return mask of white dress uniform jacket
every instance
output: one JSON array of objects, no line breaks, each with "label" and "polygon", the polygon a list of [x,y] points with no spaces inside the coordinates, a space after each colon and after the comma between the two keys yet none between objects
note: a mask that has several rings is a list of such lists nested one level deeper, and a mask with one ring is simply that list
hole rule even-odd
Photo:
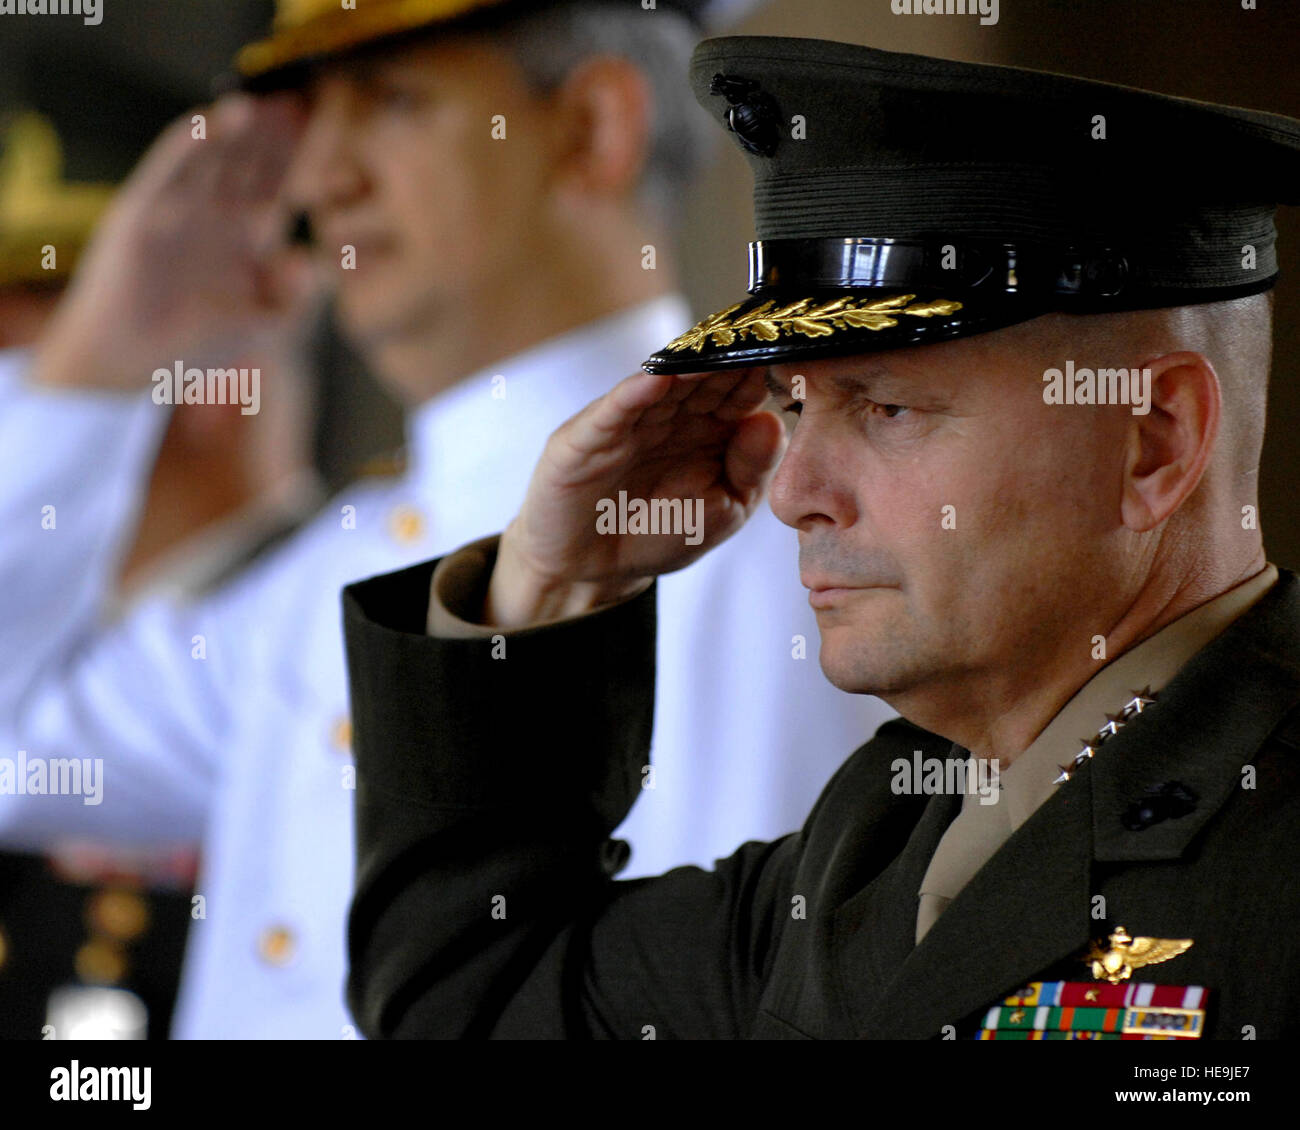
[{"label": "white dress uniform jacket", "polygon": [[[180,1038],[348,1038],[356,1034],[343,1002],[345,920],[353,875],[352,774],[339,590],[345,583],[438,555],[504,527],[516,512],[546,436],[691,321],[684,301],[673,296],[618,313],[476,374],[417,409],[409,423],[409,470],[400,478],[345,489],[297,534],[214,595],[186,605],[148,602],[109,627],[100,614],[142,498],[167,411],[142,395],[38,390],[23,384],[24,354],[0,357],[0,759],[102,758],[103,797],[0,794],[0,841],[37,850],[70,833],[137,845],[200,840],[203,860],[174,1032]],[[634,848],[625,877],[654,874],[681,863],[708,865],[747,839],[768,840],[798,828],[833,771],[890,713],[882,703],[837,692],[819,672],[817,627],[797,575],[797,538],[764,507],[729,544],[660,583],[653,783],[619,832]],[[544,736],[554,758],[566,757],[565,736]]]}]

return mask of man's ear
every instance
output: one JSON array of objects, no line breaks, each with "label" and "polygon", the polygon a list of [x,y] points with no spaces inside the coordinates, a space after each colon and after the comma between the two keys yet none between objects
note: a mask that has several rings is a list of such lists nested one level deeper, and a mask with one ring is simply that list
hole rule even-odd
[{"label": "man's ear", "polygon": [[1149,411],[1132,417],[1124,473],[1121,508],[1123,524],[1136,532],[1145,532],[1165,521],[1197,487],[1211,458],[1222,412],[1222,393],[1218,378],[1209,360],[1199,353],[1178,351],[1148,362],[1140,368],[1150,372]]},{"label": "man's ear", "polygon": [[583,61],[570,72],[555,93],[553,106],[561,127],[562,148],[557,164],[557,185],[560,191],[580,201],[594,197],[617,200],[635,193],[648,157],[654,109],[650,84],[641,69],[628,60],[614,56],[600,56]]}]

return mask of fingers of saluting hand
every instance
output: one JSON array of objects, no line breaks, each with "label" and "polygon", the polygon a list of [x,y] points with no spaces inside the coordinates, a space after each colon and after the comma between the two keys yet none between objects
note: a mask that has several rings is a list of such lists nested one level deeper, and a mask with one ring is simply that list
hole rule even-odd
[{"label": "fingers of saluting hand", "polygon": [[682,401],[682,409],[690,414],[705,415],[717,413],[720,407],[734,395],[756,384],[761,388],[760,370],[740,368],[720,370],[703,376],[687,374],[677,378],[691,390]]},{"label": "fingers of saluting hand", "polygon": [[750,416],[766,403],[770,395],[764,383],[764,368],[752,368],[738,371],[744,377],[732,386],[727,395],[712,412],[715,416],[723,420],[735,420]]},{"label": "fingers of saluting hand", "polygon": [[735,420],[748,413],[765,399],[761,369],[729,369],[702,374],[680,374],[675,377],[673,386],[661,402],[648,409],[640,420],[641,424],[658,424],[679,415],[712,416],[719,420]]},{"label": "fingers of saluting hand", "polygon": [[227,147],[223,162],[222,192],[245,203],[256,204],[270,202],[278,196],[305,122],[302,99],[293,92],[259,97],[235,96],[243,101],[234,112],[234,124],[227,126],[221,116],[228,99],[218,102],[217,140]]},{"label": "fingers of saluting hand", "polygon": [[228,95],[212,106],[202,107],[180,117],[166,129],[134,176],[140,191],[150,196],[164,192],[186,196],[209,195],[237,206],[269,202],[275,198],[292,157],[305,119],[301,98],[292,93],[272,96]]},{"label": "fingers of saluting hand", "polygon": [[703,374],[666,375],[639,373],[625,379],[608,394],[587,407],[572,420],[567,441],[576,452],[593,453],[608,450],[624,442],[639,429],[661,434],[659,426],[681,417],[713,416],[718,420],[734,421],[752,413],[766,398],[760,369],[735,369]]},{"label": "fingers of saluting hand", "polygon": [[627,378],[568,422],[548,448],[552,465],[563,477],[585,482],[591,475],[601,476],[628,460],[721,460],[728,491],[751,510],[780,454],[785,430],[771,413],[759,411],[767,398],[760,369],[738,369],[682,376],[639,374]]},{"label": "fingers of saluting hand", "polygon": [[578,455],[590,455],[613,449],[625,441],[651,408],[664,402],[675,382],[671,376],[638,373],[623,380],[607,394],[590,404],[568,422],[565,429],[567,446]]}]

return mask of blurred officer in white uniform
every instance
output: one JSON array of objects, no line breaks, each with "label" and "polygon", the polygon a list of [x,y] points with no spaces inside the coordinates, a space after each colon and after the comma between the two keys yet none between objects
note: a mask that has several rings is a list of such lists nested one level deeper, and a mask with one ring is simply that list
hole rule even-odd
[{"label": "blurred officer in white uniform", "polygon": [[[0,1041],[55,1033],[56,1038],[113,1032],[166,1037],[177,992],[198,860],[198,844],[146,848],[85,838],[48,844],[43,855],[0,850]],[[300,361],[301,345],[286,334],[280,355],[250,362],[276,365],[277,392],[256,415],[244,415],[238,405],[190,404],[170,412],[128,549],[104,611],[111,620],[146,598],[195,599],[232,576],[300,524],[324,501],[311,460],[314,399]],[[33,108],[47,99],[37,80],[62,54],[48,43],[4,44],[0,51],[0,71],[15,79],[0,101],[0,352],[38,342],[78,259],[119,184],[156,132],[186,103],[146,88],[130,102],[81,110],[109,78],[96,58],[65,74],[64,88],[81,97],[55,101],[49,113]]]},{"label": "blurred officer in white uniform", "polygon": [[[203,855],[175,1036],[345,1038],[356,1035],[343,1005],[344,927],[352,876],[352,774],[338,590],[345,582],[430,557],[500,528],[514,513],[548,432],[629,372],[690,320],[673,278],[669,251],[678,190],[692,172],[711,124],[697,120],[685,78],[698,4],[533,3],[376,0],[360,15],[330,0],[282,0],[273,37],[240,55],[245,78],[298,93],[223,101],[201,123],[185,119],[164,135],[124,189],[37,351],[0,356],[0,757],[102,759],[102,795],[0,795],[0,835],[9,845],[38,846],[70,832],[134,843],[203,840]],[[346,333],[409,408],[408,467],[401,479],[346,489],[297,537],[207,599],[184,605],[148,601],[110,627],[99,618],[119,554],[130,533],[167,411],[156,369],[230,367],[258,341],[278,333],[303,280],[276,266],[286,202],[309,212]],[[796,828],[840,760],[892,712],[827,686],[808,647],[816,626],[790,560],[795,536],[765,512],[722,550],[662,583],[653,776],[621,834],[634,848],[628,877],[727,854],[740,839],[773,837]],[[576,753],[539,723],[537,757],[563,759]],[[751,702],[743,717],[717,715],[718,701]],[[261,373],[260,396],[276,396],[275,372]]]}]

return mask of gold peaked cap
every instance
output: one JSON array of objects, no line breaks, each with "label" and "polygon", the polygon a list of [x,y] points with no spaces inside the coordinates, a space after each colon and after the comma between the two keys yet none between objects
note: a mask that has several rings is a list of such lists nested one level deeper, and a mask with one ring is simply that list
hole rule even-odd
[{"label": "gold peaked cap", "polygon": [[344,7],[342,0],[277,0],[271,35],[267,39],[245,46],[237,56],[236,67],[244,78],[256,78],[303,61],[337,54],[395,35],[440,23],[501,4],[505,0],[355,0],[355,7]]},{"label": "gold peaked cap", "polygon": [[[54,281],[67,276],[114,193],[112,184],[68,183],[63,180],[63,151],[56,129],[43,115],[26,111],[12,118],[0,139],[0,285]],[[42,248],[49,244],[55,248],[57,269],[42,269]]]}]

